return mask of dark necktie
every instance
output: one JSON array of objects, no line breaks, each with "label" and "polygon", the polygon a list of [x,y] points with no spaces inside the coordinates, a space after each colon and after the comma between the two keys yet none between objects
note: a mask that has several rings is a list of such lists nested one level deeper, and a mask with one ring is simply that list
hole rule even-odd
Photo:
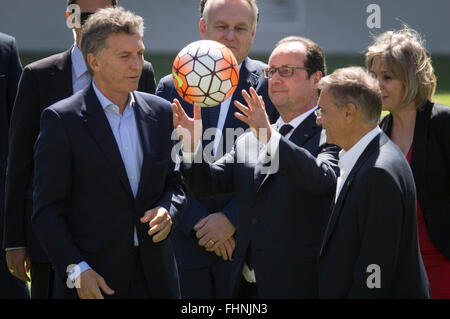
[{"label": "dark necktie", "polygon": [[289,124],[285,124],[279,129],[279,133],[283,136],[284,136],[288,133],[293,129],[293,126]]}]

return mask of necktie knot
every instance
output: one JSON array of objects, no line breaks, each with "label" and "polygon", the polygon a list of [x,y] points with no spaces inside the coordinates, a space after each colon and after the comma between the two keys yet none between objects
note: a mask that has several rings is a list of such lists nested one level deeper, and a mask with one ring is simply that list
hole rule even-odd
[{"label": "necktie knot", "polygon": [[288,133],[293,129],[293,126],[289,124],[285,124],[279,129],[279,133],[283,136],[284,136]]}]

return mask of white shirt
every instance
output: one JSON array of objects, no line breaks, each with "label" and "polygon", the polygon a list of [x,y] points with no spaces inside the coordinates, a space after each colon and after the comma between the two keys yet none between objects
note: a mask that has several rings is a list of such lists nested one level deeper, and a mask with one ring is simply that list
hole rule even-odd
[{"label": "white shirt", "polygon": [[71,52],[72,70],[72,78],[73,94],[81,90],[86,88],[90,85],[92,78],[87,68],[83,55],[81,51],[78,47],[76,42],[73,47]]},{"label": "white shirt", "polygon": [[343,185],[344,185],[349,173],[350,173],[357,161],[368,145],[382,130],[377,126],[369,132],[364,136],[355,144],[347,151],[341,150],[339,153],[339,160],[338,165],[340,169],[340,175],[337,180],[337,187],[336,191],[335,202],[336,202],[342,189]]},{"label": "white shirt", "polygon": [[[224,101],[218,106],[216,107],[220,107],[220,111],[218,119],[217,128],[214,140],[213,154],[215,157],[217,149],[220,142],[224,126],[232,99],[233,95],[232,95]],[[241,68],[242,64],[242,63],[238,65],[239,73]]]},{"label": "white shirt", "polygon": [[272,130],[272,134],[270,139],[267,145],[267,154],[274,154],[277,150],[279,146],[279,141],[281,137],[279,130],[284,124],[290,124],[294,128],[284,136],[289,139],[297,127],[312,113],[319,107],[315,105],[315,107],[305,112],[293,119],[289,123],[285,123],[280,116],[275,125],[276,130]]}]

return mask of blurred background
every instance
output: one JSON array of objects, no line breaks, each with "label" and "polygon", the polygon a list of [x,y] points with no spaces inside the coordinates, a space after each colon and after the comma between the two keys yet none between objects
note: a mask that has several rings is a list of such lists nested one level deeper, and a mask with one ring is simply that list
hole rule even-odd
[{"label": "blurred background", "polygon": [[[277,41],[288,35],[298,35],[310,38],[321,46],[327,55],[328,71],[332,72],[335,68],[351,65],[364,65],[363,55],[373,36],[390,29],[398,29],[405,23],[420,32],[426,40],[426,46],[431,54],[438,79],[437,100],[442,103],[450,104],[450,20],[448,16],[450,12],[450,0],[344,0],[258,0],[260,15],[255,41],[250,56],[267,62],[269,55]],[[67,49],[73,42],[72,31],[67,28],[65,14],[67,0],[0,0],[0,31],[11,35],[16,38],[22,61],[24,66],[38,59]],[[119,5],[144,17],[146,27],[144,41],[146,48],[146,59],[153,63],[157,81],[163,76],[171,72],[171,64],[176,53],[186,45],[199,39],[198,25],[199,19],[199,0],[119,0]]]}]

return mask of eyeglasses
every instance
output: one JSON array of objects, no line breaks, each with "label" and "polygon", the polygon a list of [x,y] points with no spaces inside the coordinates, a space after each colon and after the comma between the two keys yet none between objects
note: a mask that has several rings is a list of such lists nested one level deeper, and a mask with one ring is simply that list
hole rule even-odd
[{"label": "eyeglasses", "polygon": [[84,24],[89,17],[90,16],[94,13],[90,12],[81,12],[80,15],[80,21],[81,25],[85,25]]},{"label": "eyeglasses", "polygon": [[296,66],[290,66],[284,65],[277,68],[278,67],[269,67],[262,70],[265,78],[269,79],[277,72],[278,72],[280,76],[286,78],[291,77],[296,69],[307,70],[309,70],[309,68]]}]

